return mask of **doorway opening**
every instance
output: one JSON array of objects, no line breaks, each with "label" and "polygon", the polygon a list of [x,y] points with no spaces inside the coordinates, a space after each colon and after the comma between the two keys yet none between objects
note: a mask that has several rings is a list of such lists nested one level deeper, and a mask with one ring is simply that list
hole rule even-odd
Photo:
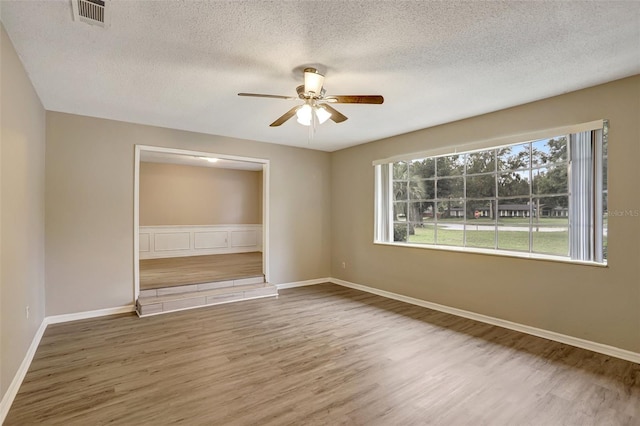
[{"label": "doorway opening", "polygon": [[226,155],[216,153],[137,145],[135,151],[134,196],[134,297],[138,314],[142,316],[224,302],[277,295],[277,290],[269,285],[269,231],[269,160]]}]

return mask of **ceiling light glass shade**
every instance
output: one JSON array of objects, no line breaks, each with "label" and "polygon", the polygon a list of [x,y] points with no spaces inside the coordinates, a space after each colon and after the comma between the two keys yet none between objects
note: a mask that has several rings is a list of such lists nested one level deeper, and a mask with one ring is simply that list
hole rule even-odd
[{"label": "ceiling light glass shade", "polygon": [[306,93],[312,92],[319,95],[322,89],[323,85],[324,75],[320,74],[315,70],[311,70],[305,69],[304,76],[304,84]]},{"label": "ceiling light glass shade", "polygon": [[317,106],[315,109],[315,112],[319,122],[321,124],[328,120],[331,117],[331,113],[325,108],[321,106]]},{"label": "ceiling light glass shade", "polygon": [[214,163],[218,161],[218,158],[208,157],[200,156],[199,159],[205,160],[209,162]]},{"label": "ceiling light glass shade", "polygon": [[310,105],[306,104],[300,107],[296,112],[297,119],[298,123],[303,124],[301,125],[309,126],[311,125],[312,113],[312,108]]}]

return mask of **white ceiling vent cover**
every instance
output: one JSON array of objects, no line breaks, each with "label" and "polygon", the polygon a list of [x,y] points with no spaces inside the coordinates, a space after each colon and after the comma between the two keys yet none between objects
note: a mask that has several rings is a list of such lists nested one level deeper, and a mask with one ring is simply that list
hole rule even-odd
[{"label": "white ceiling vent cover", "polygon": [[108,1],[102,0],[71,0],[72,3],[74,20],[84,22],[92,25],[96,25],[105,28],[109,27],[109,21],[107,11],[107,7]]}]

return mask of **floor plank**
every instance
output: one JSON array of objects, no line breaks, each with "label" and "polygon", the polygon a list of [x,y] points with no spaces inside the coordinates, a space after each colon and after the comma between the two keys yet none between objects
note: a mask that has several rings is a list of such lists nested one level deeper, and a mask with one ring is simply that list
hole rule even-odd
[{"label": "floor plank", "polygon": [[211,425],[284,425],[288,424],[423,425],[640,425],[640,365],[543,339],[330,284],[282,290],[279,299],[263,299],[139,319],[129,314],[49,326],[6,420],[6,425],[43,424],[60,425],[79,424],[163,425],[168,424]]},{"label": "floor plank", "polygon": [[196,284],[258,276],[263,274],[262,252],[240,253],[181,257],[140,260],[140,286],[141,290]]}]

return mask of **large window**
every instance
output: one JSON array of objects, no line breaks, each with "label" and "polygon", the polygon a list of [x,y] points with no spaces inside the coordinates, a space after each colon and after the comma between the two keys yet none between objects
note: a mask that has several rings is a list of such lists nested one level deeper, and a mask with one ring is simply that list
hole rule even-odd
[{"label": "large window", "polygon": [[560,134],[548,138],[457,153],[431,156],[427,155],[376,164],[376,242],[423,245],[434,247],[453,247],[501,253],[531,254],[562,257],[573,260],[602,263],[606,261],[606,198],[607,191],[606,168],[606,133],[600,128],[576,133]]}]

